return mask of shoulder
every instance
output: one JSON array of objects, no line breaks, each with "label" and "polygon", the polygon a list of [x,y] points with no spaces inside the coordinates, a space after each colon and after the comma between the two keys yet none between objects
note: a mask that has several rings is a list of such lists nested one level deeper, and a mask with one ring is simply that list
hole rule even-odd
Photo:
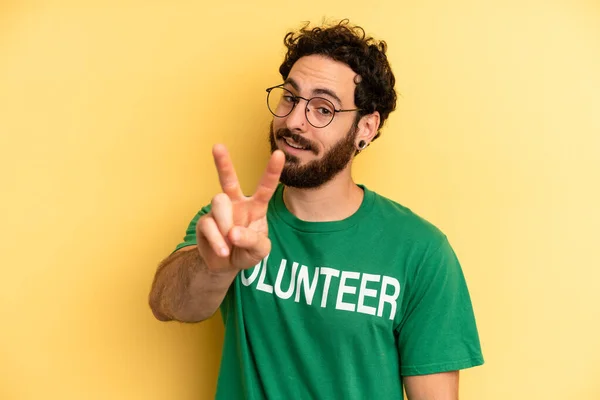
[{"label": "shoulder", "polygon": [[433,223],[399,202],[391,199],[370,190],[373,197],[373,205],[371,211],[371,219],[389,234],[402,238],[417,242],[436,243],[443,243],[447,238],[440,228]]}]

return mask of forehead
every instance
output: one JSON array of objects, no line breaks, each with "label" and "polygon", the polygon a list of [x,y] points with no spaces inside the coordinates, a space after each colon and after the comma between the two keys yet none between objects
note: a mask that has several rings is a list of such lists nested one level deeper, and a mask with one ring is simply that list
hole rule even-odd
[{"label": "forehead", "polygon": [[292,79],[297,85],[301,95],[311,95],[315,90],[326,89],[334,92],[345,104],[348,103],[354,104],[354,90],[356,86],[354,82],[356,74],[349,66],[343,63],[321,55],[311,55],[303,57],[296,61],[291,70],[288,77]]}]

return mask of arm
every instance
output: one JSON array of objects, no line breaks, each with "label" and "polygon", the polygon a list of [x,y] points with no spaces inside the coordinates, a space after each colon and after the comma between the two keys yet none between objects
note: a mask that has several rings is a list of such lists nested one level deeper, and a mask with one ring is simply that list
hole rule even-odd
[{"label": "arm", "polygon": [[268,227],[266,216],[269,201],[276,189],[286,156],[279,150],[272,154],[258,188],[252,197],[245,197],[242,192],[227,150],[222,146],[214,146],[213,154],[223,192],[213,198],[210,211],[197,220],[195,224],[195,237],[196,245],[189,245],[172,254],[160,264],[156,273],[149,298],[150,306],[155,317],[162,321],[177,320],[183,322],[197,322],[205,320],[214,314],[226,295],[228,289],[240,270],[252,268],[269,253],[271,245],[268,235]]},{"label": "arm", "polygon": [[177,320],[183,322],[199,322],[207,319],[213,315],[221,303],[231,283],[238,271],[211,272],[206,266],[196,246],[187,246],[174,253],[161,263],[156,273],[150,294],[149,303],[154,316],[161,321]]},{"label": "arm", "polygon": [[424,375],[409,376],[403,377],[403,381],[407,395],[408,400],[458,400],[459,375],[459,371],[448,372]]},{"label": "arm", "polygon": [[405,283],[405,296],[401,304],[405,316],[397,327],[398,337],[398,349],[401,362],[400,370],[409,400],[458,400],[458,371],[483,364],[483,359],[475,319],[465,278],[457,257],[445,236],[440,236],[441,241],[431,242],[427,247],[414,272]]}]

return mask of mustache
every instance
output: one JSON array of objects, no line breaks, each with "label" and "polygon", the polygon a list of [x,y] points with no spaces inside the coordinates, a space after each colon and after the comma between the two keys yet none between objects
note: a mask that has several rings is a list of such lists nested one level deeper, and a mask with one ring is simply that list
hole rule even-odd
[{"label": "mustache", "polygon": [[316,146],[314,146],[312,142],[301,135],[293,132],[286,128],[281,128],[275,132],[275,138],[278,139],[288,138],[291,139],[307,150],[310,151],[316,155],[318,155],[318,152]]}]

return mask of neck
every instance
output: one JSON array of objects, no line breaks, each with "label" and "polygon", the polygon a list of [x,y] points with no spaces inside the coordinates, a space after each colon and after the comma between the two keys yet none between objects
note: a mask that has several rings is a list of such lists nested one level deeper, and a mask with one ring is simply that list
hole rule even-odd
[{"label": "neck", "polygon": [[300,189],[286,186],[284,190],[283,197],[284,202],[288,210],[299,219],[311,222],[319,222],[338,221],[347,218],[356,212],[359,208],[362,202],[364,195],[363,190],[354,183],[351,176],[350,169],[348,167],[330,181],[317,188],[311,189]]}]

